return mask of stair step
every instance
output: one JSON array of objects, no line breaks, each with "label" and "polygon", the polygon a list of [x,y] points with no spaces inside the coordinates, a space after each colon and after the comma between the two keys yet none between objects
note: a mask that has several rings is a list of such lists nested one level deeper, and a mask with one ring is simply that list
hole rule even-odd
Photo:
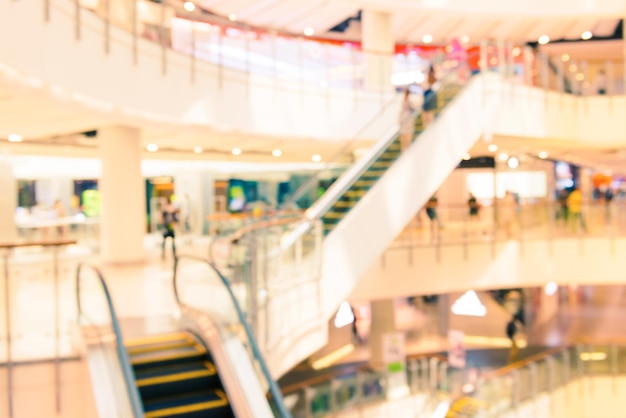
[{"label": "stair step", "polygon": [[187,418],[203,418],[230,416],[229,403],[224,392],[220,390],[205,392],[197,392],[183,395],[168,397],[163,397],[156,400],[144,403],[145,418],[162,418],[166,417]]}]

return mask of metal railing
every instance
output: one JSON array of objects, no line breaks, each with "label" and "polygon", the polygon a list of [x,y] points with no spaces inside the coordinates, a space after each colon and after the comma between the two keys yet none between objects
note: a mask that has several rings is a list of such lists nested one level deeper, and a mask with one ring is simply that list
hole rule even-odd
[{"label": "metal railing", "polygon": [[221,324],[223,329],[226,324],[229,328],[236,327],[242,327],[244,335],[240,337],[251,352],[252,359],[259,367],[261,374],[260,378],[268,385],[275,407],[281,418],[290,418],[291,416],[285,405],[281,392],[276,382],[271,375],[260,348],[256,342],[256,338],[248,322],[248,317],[241,306],[230,282],[213,263],[200,258],[188,256],[182,256],[175,259],[174,268],[173,285],[176,298],[178,304],[183,306],[188,305],[204,311],[212,310],[206,306],[208,301],[198,304],[193,301],[185,292],[182,288],[179,267],[183,263],[191,261],[202,263],[211,270],[211,275],[217,278],[221,287],[226,290],[228,298],[236,315],[236,322],[227,320],[225,324]]},{"label": "metal railing", "polygon": [[[123,337],[114,306],[105,278],[99,269],[93,266],[86,264],[81,264],[77,267],[75,284],[76,288],[76,300],[78,312],[78,323],[85,322],[95,328],[108,325],[109,321],[114,339],[115,348],[119,360],[126,388],[125,388],[130,401],[133,415],[136,418],[140,418],[144,416],[143,407],[129,356],[123,341]],[[105,300],[107,309],[106,318],[102,323],[97,323],[98,321],[85,311],[88,309],[83,302],[83,294],[82,289],[84,278],[81,274],[85,270],[90,270],[95,276],[100,287]],[[100,344],[107,344],[101,338]]]}]

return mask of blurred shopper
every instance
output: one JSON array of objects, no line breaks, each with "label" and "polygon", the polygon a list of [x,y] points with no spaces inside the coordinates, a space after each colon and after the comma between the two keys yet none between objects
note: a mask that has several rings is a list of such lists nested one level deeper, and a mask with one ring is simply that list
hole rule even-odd
[{"label": "blurred shopper", "polygon": [[605,95],[607,92],[607,79],[605,71],[602,69],[600,69],[596,77],[595,82],[596,87],[597,91],[597,94],[601,95]]},{"label": "blurred shopper", "polygon": [[439,237],[439,230],[440,226],[438,214],[437,210],[438,202],[437,198],[434,194],[429,200],[426,205],[426,212],[428,217],[430,221],[431,229],[431,241],[433,242],[438,241]]},{"label": "blurred shopper", "polygon": [[605,214],[606,222],[610,224],[612,217],[612,207],[611,203],[612,203],[614,198],[614,194],[613,190],[610,187],[606,189],[605,195]]},{"label": "blurred shopper", "polygon": [[358,322],[358,317],[357,312],[353,306],[350,306],[353,316],[353,321],[351,325],[351,328],[353,340],[354,344],[359,345],[360,345],[364,342],[363,341],[359,334],[357,322]]},{"label": "blurred shopper", "polygon": [[427,128],[433,121],[435,116],[435,112],[438,106],[438,100],[436,92],[432,89],[437,80],[436,79],[435,72],[433,66],[430,66],[427,78],[427,86],[423,94],[422,115],[423,129]]},{"label": "blurred shopper", "polygon": [[569,216],[572,229],[575,233],[579,231],[586,232],[587,230],[586,224],[582,212],[582,207],[583,197],[581,192],[579,188],[575,188],[569,195],[567,201],[568,206],[569,210]]},{"label": "blurred shopper", "polygon": [[512,238],[514,234],[517,222],[516,223],[517,213],[517,203],[513,194],[511,191],[506,191],[505,195],[501,202],[500,201],[499,214],[500,224],[504,231],[506,232],[507,238]]},{"label": "blurred shopper", "polygon": [[400,134],[401,150],[404,151],[411,145],[415,132],[415,108],[411,102],[410,89],[407,87],[404,91],[404,96],[401,110],[399,118],[400,128]]},{"label": "blurred shopper", "polygon": [[[66,215],[66,211],[65,207],[61,201],[58,198],[54,203],[53,207],[53,211],[55,219],[59,222],[63,222],[63,219]],[[62,237],[66,235],[67,229],[67,225],[59,224],[57,227],[57,231],[58,235]]]},{"label": "blurred shopper", "polygon": [[472,193],[471,192],[468,200],[469,216],[470,221],[477,221],[479,220],[480,204]]},{"label": "blurred shopper", "polygon": [[558,210],[556,216],[557,220],[561,220],[565,226],[567,223],[569,215],[568,198],[568,194],[566,190],[560,190],[558,194],[557,200],[558,204]]},{"label": "blurred shopper", "polygon": [[178,220],[177,218],[178,212],[171,201],[168,200],[167,204],[165,206],[162,211],[162,226],[163,230],[162,253],[162,258],[165,259],[165,249],[167,238],[171,238],[172,246],[172,253],[174,257],[176,257],[175,230],[176,224]]}]

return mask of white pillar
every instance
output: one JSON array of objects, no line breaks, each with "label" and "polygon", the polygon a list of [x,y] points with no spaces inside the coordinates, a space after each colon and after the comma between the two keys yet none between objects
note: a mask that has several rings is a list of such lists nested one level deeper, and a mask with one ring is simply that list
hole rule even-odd
[{"label": "white pillar", "polygon": [[388,299],[386,300],[371,301],[371,327],[369,340],[370,342],[370,362],[373,367],[380,367],[385,366],[383,358],[383,336],[385,333],[396,332],[395,313],[394,299]]},{"label": "white pillar", "polygon": [[9,243],[14,241],[17,237],[17,233],[14,220],[14,216],[17,205],[17,193],[16,180],[13,173],[13,167],[11,163],[7,161],[0,161],[0,183],[2,192],[0,195],[0,243]]},{"label": "white pillar", "polygon": [[102,173],[101,184],[102,204],[100,232],[102,261],[106,263],[124,263],[142,261],[144,257],[144,248],[143,244],[146,228],[145,184],[141,172],[141,159],[142,149],[140,131],[134,128],[124,127],[111,127],[98,130],[99,151],[102,162]]},{"label": "white pillar", "polygon": [[392,90],[391,80],[393,57],[395,49],[395,43],[392,28],[392,16],[390,13],[370,10],[364,10],[362,16],[362,44],[364,59],[365,87],[369,90]]},{"label": "white pillar", "polygon": [[204,228],[207,215],[213,212],[215,196],[213,174],[207,171],[186,171],[177,173],[174,178],[175,195],[180,203],[187,206],[189,221],[190,232],[196,235],[200,235],[204,233]]}]

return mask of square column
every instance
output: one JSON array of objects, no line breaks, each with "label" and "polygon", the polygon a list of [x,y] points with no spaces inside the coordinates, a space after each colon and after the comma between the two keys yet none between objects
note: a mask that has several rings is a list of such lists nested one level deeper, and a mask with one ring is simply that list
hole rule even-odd
[{"label": "square column", "polygon": [[10,243],[16,240],[17,236],[17,231],[14,219],[17,205],[17,193],[16,180],[13,173],[13,165],[7,161],[0,161],[0,182],[2,193],[0,196],[0,243]]},{"label": "square column", "polygon": [[362,45],[364,60],[365,88],[369,90],[382,91],[392,91],[391,79],[393,62],[393,57],[395,50],[395,41],[393,36],[392,23],[392,15],[387,12],[368,10],[364,10],[362,14]]},{"label": "square column", "polygon": [[134,128],[126,127],[108,127],[98,131],[99,150],[102,163],[101,194],[102,207],[100,221],[101,258],[104,263],[126,263],[144,261],[144,239],[147,224],[145,196],[145,186],[141,171],[141,162],[142,148],[140,131]]}]

